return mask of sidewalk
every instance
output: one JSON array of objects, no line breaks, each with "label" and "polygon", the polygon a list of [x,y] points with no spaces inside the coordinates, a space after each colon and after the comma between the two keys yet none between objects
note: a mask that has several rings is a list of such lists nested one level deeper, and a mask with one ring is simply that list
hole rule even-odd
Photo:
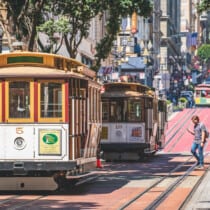
[{"label": "sidewalk", "polygon": [[200,209],[206,210],[210,210],[210,194],[209,196],[210,188],[210,172],[209,169],[206,175],[203,180],[198,187],[198,188],[188,203],[188,205],[182,210],[202,210]]},{"label": "sidewalk", "polygon": [[168,117],[168,121],[169,121],[175,117],[179,112],[180,111],[175,111],[177,112],[172,112],[172,114]]}]

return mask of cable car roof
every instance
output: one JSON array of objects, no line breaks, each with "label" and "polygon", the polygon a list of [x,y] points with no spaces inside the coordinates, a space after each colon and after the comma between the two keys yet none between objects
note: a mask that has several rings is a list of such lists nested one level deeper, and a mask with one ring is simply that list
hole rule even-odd
[{"label": "cable car roof", "polygon": [[105,83],[103,88],[104,90],[103,94],[102,92],[102,97],[126,97],[130,96],[132,97],[137,96],[141,96],[146,95],[154,97],[155,95],[154,91],[151,90],[150,87],[144,85],[140,83],[128,82],[114,82],[112,83]]},{"label": "cable car roof", "polygon": [[39,78],[43,77],[46,78],[66,78],[74,76],[74,77],[85,78],[85,76],[77,73],[68,71],[64,71],[56,69],[43,67],[27,66],[18,66],[14,67],[14,66],[12,67],[4,67],[0,68],[0,78],[2,78],[9,77],[7,78],[15,77],[19,77],[24,78],[28,77]]},{"label": "cable car roof", "polygon": [[[96,79],[96,72],[90,69],[85,65],[78,61],[74,59],[65,57],[60,55],[51,54],[36,52],[31,52],[17,51],[10,53],[0,54],[0,71],[1,69],[0,74],[4,72],[8,67],[8,72],[10,67],[14,67],[13,70],[11,68],[9,74],[16,68],[24,66],[24,70],[28,65],[34,72],[35,67],[40,67],[41,69],[45,71],[49,71],[49,75],[51,72],[54,73],[56,72],[52,70],[56,70],[61,71],[61,74],[72,75],[72,73],[76,73],[81,75],[82,76],[83,75],[92,79]],[[23,72],[18,68],[18,69],[20,73],[16,72],[19,74]],[[27,73],[28,75],[28,72],[24,72],[23,74]],[[41,74],[39,71],[36,73]],[[60,75],[57,71],[56,74]],[[49,70],[51,67],[52,71]],[[37,68],[36,71],[38,70]]]},{"label": "cable car roof", "polygon": [[121,98],[136,97],[151,97],[153,96],[146,95],[143,93],[138,92],[134,91],[112,91],[108,92],[105,92],[101,94],[102,98]]}]

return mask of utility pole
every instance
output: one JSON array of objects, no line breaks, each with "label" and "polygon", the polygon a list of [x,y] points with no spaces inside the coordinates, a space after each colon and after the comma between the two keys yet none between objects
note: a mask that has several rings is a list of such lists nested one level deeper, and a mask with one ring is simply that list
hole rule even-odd
[{"label": "utility pole", "polygon": [[153,45],[154,55],[157,56],[160,52],[160,23],[161,10],[160,9],[160,0],[154,0],[153,13]]},{"label": "utility pole", "polygon": [[2,42],[3,38],[4,32],[0,24],[0,53],[2,53],[2,48],[3,40]]},{"label": "utility pole", "polygon": [[[160,30],[160,18],[162,14],[160,7],[160,0],[154,0],[153,3],[153,58],[154,62],[153,67],[153,76],[154,84],[153,84],[156,89],[157,93],[158,93],[160,86],[160,78],[154,75],[156,73],[157,75],[157,70],[160,70],[160,35],[161,37]],[[159,72],[158,74],[160,74]]]}]

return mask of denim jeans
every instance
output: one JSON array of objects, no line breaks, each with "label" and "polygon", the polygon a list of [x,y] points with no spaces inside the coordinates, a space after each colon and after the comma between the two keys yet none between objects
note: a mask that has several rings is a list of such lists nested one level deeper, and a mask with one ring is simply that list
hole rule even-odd
[{"label": "denim jeans", "polygon": [[[196,159],[197,159],[198,163],[198,164],[203,165],[204,163],[203,146],[202,148],[201,144],[193,143],[191,148],[191,152]],[[197,151],[198,149],[198,153]]]}]

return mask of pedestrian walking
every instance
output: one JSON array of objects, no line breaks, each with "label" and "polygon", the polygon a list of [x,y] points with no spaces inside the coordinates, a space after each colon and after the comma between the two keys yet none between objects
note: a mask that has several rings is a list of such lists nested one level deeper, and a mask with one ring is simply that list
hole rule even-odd
[{"label": "pedestrian walking", "polygon": [[196,167],[201,169],[204,168],[204,159],[203,150],[206,139],[205,138],[205,133],[206,129],[205,125],[201,122],[200,121],[199,117],[196,115],[194,115],[191,119],[194,125],[194,127],[193,131],[188,129],[187,127],[187,131],[193,135],[194,135],[194,139],[191,148],[191,152],[196,159],[197,160],[197,164]]}]

